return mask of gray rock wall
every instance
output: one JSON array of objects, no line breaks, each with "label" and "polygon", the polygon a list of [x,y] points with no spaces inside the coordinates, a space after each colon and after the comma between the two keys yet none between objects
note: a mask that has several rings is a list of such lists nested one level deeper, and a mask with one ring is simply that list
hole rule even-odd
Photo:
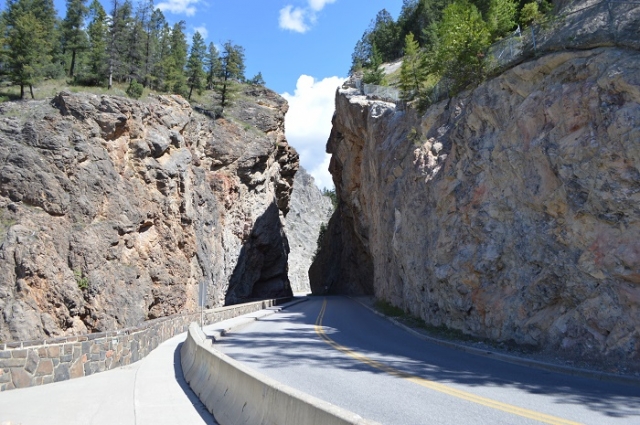
[{"label": "gray rock wall", "polygon": [[412,110],[398,111],[393,104],[369,100],[350,89],[342,89],[337,96],[337,112],[327,150],[333,155],[331,168],[339,197],[341,218],[332,217],[329,234],[340,239],[329,244],[340,245],[346,254],[327,260],[332,253],[323,253],[319,261],[324,263],[311,283],[316,292],[328,284],[334,292],[353,292],[349,275],[372,277],[358,287],[370,285],[375,295],[435,325],[445,325],[472,335],[533,346],[566,356],[607,362],[613,368],[637,369],[640,364],[640,117],[640,52],[619,48],[602,48],[551,54],[516,67],[470,91],[433,106],[421,117]]},{"label": "gray rock wall", "polygon": [[326,225],[333,212],[333,206],[330,198],[326,197],[316,185],[312,176],[308,174],[304,168],[300,167],[295,177],[293,190],[291,198],[290,211],[287,216],[285,229],[290,246],[289,263],[289,276],[293,292],[310,292],[310,287],[308,273],[314,255],[316,251],[318,237],[321,225]]},{"label": "gray rock wall", "polygon": [[3,103],[0,111],[0,341],[22,340],[116,330],[137,325],[146,320],[197,309],[199,283],[207,287],[206,307],[215,307],[260,298],[287,296],[291,291],[287,275],[288,244],[282,227],[299,158],[284,138],[284,115],[288,107],[285,100],[267,89],[249,88],[226,117],[215,121],[193,112],[187,101],[178,96],[159,96],[143,103],[117,97],[62,93],[51,102],[38,101]]}]

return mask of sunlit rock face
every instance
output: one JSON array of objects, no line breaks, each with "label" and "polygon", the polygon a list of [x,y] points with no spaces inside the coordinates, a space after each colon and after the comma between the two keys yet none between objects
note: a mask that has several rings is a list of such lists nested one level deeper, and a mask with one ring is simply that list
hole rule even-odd
[{"label": "sunlit rock face", "polygon": [[315,292],[361,293],[368,291],[434,325],[444,325],[481,337],[530,345],[573,357],[604,360],[615,366],[637,367],[640,363],[640,112],[640,53],[629,49],[599,48],[593,50],[555,53],[520,65],[470,91],[430,107],[422,117],[412,110],[399,110],[392,104],[367,99],[348,88],[338,91],[333,130],[327,148],[332,155],[331,167],[340,205],[329,226],[327,247],[340,246],[345,254],[336,257],[329,249],[323,250],[314,264],[311,285]]},{"label": "sunlit rock face", "polygon": [[310,292],[310,287],[308,273],[312,260],[317,248],[318,237],[322,225],[326,226],[333,211],[332,203],[329,197],[323,195],[321,191],[316,185],[314,179],[304,168],[300,167],[295,177],[293,191],[291,197],[291,207],[286,219],[286,224],[285,228],[290,247],[289,262],[289,278],[294,292]]},{"label": "sunlit rock face", "polygon": [[197,113],[180,96],[159,96],[142,103],[119,97],[61,93],[52,100],[2,104],[0,126],[0,340],[11,341],[116,329],[140,324],[144,320],[197,309],[199,283],[207,287],[205,305],[211,307],[257,298],[285,296],[291,293],[287,272],[288,244],[283,229],[284,215],[288,210],[294,175],[298,166],[298,155],[284,140],[284,117],[288,104],[276,94],[263,88],[248,88],[225,118],[214,121]]}]

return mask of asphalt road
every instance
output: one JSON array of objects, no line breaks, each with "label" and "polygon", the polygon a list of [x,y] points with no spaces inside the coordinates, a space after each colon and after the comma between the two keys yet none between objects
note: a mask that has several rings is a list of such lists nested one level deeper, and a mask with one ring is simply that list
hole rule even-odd
[{"label": "asphalt road", "polygon": [[401,329],[352,300],[342,297],[312,297],[307,301],[243,327],[234,329],[214,347],[281,382],[359,414],[368,419],[391,425],[414,424],[595,424],[640,424],[640,387],[598,381],[524,367],[466,353],[427,342]]}]

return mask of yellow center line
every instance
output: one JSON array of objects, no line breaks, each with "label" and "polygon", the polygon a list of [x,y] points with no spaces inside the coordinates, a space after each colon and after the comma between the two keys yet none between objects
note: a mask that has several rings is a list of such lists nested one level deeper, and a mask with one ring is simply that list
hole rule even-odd
[{"label": "yellow center line", "polygon": [[531,410],[504,403],[457,389],[417,376],[401,371],[390,366],[369,358],[364,355],[350,349],[335,342],[325,333],[322,325],[322,321],[326,310],[327,300],[325,298],[315,324],[315,332],[328,344],[335,349],[346,354],[359,361],[393,376],[405,379],[429,389],[488,407],[541,422],[554,425],[580,425],[579,423],[567,420]]}]

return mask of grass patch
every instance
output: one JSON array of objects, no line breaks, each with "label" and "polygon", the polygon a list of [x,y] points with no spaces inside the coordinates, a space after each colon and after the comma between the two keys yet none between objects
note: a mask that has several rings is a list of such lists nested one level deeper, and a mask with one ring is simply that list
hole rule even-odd
[{"label": "grass patch", "polygon": [[399,322],[406,326],[426,335],[433,338],[455,342],[470,346],[481,346],[490,347],[499,351],[510,353],[518,353],[527,355],[538,353],[541,348],[535,346],[519,344],[512,340],[504,341],[497,341],[486,338],[478,337],[466,334],[460,330],[450,328],[444,325],[436,326],[427,323],[421,319],[408,313],[384,300],[376,300],[374,304],[375,309],[386,316],[395,318]]},{"label": "grass patch", "polygon": [[408,314],[404,312],[401,308],[394,306],[388,302],[384,300],[376,300],[374,306],[378,311],[387,316],[392,317],[401,317],[408,316]]}]

